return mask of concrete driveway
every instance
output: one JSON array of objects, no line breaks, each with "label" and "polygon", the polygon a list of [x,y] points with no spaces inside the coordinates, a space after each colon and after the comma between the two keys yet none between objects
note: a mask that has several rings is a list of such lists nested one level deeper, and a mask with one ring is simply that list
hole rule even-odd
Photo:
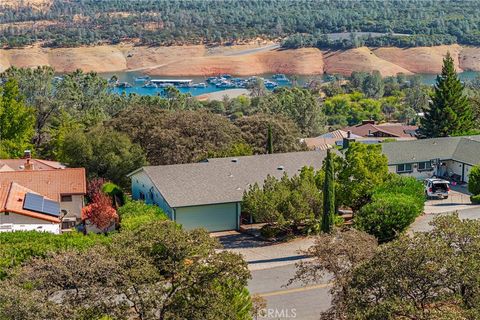
[{"label": "concrete driveway", "polygon": [[464,187],[458,187],[451,190],[448,199],[435,199],[427,200],[425,204],[425,214],[436,214],[450,212],[467,209],[471,208],[472,206],[470,199],[470,195]]},{"label": "concrete driveway", "polygon": [[295,239],[287,242],[279,243],[274,243],[260,240],[254,236],[233,231],[223,233],[219,233],[213,235],[221,242],[226,250],[232,252],[241,254],[248,264],[251,271],[256,270],[260,270],[293,264],[299,260],[307,258],[299,251],[308,249],[314,242],[314,237],[307,237]]}]

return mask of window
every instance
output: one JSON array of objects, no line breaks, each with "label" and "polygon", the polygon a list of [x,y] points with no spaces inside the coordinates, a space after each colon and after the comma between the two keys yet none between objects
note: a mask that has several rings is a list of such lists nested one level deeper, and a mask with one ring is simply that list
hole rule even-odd
[{"label": "window", "polygon": [[5,212],[5,216],[8,216],[10,213],[9,212]]},{"label": "window", "polygon": [[432,163],[431,161],[428,161],[424,162],[419,162],[418,165],[418,171],[428,171],[433,169]]},{"label": "window", "polygon": [[139,195],[139,199],[141,200],[145,200],[145,194],[142,192],[140,192]]},{"label": "window", "polygon": [[397,173],[405,173],[412,172],[412,164],[401,164],[397,165]]},{"label": "window", "polygon": [[61,198],[61,202],[72,202],[72,195],[62,195]]}]

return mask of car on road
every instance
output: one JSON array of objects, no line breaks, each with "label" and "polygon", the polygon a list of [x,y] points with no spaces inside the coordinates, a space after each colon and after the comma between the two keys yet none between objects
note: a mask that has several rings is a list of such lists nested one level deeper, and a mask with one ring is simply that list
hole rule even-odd
[{"label": "car on road", "polygon": [[429,178],[424,181],[425,189],[425,195],[426,195],[428,199],[436,198],[447,199],[449,195],[450,187],[450,182],[442,179],[436,178]]}]

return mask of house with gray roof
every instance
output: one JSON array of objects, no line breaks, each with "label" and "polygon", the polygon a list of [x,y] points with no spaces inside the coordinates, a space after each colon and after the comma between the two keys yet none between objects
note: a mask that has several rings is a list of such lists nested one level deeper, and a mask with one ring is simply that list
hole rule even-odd
[{"label": "house with gray roof", "polygon": [[383,152],[388,158],[389,168],[391,172],[413,176],[419,179],[426,179],[434,175],[449,178],[456,181],[468,183],[469,172],[473,166],[480,163],[480,135],[475,136],[451,137],[392,142],[383,144]]},{"label": "house with gray roof", "polygon": [[280,178],[285,174],[292,176],[299,173],[302,167],[309,166],[320,169],[328,151],[309,151],[303,152],[284,153],[211,159],[197,163],[155,166],[145,166],[129,174],[132,184],[132,199],[142,200],[149,204],[155,204],[162,208],[171,220],[183,225],[187,229],[203,227],[210,231],[237,230],[240,226],[241,204],[244,192],[255,183],[262,184],[268,175]]}]

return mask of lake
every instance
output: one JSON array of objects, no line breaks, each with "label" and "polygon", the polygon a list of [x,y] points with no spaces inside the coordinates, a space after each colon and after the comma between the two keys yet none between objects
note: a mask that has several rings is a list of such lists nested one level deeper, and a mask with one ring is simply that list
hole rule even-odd
[{"label": "lake", "polygon": [[[144,82],[135,82],[135,78],[142,76],[144,74],[133,72],[121,72],[119,73],[102,73],[101,75],[107,79],[110,79],[114,74],[118,78],[120,82],[129,82],[134,87],[128,88],[114,88],[114,92],[121,94],[125,93],[126,94],[135,93],[141,95],[160,95],[164,92],[162,88],[143,88]],[[195,96],[229,89],[223,88],[218,88],[214,85],[208,83],[206,88],[177,88],[183,93],[189,93],[193,96]],[[325,75],[311,76],[297,76],[297,82],[300,86],[314,79],[320,79],[327,81],[331,76],[326,74]],[[157,76],[153,76],[152,79],[191,79],[195,83],[206,83],[206,78],[202,77],[179,77]],[[480,72],[467,71],[458,74],[462,81],[468,81],[480,76]],[[419,74],[423,83],[433,85],[436,79],[436,75],[430,74]],[[273,74],[264,74],[258,76],[275,81],[272,78]],[[279,86],[290,86],[289,84],[285,84],[279,83]],[[287,75],[288,78],[292,80],[292,76]]]}]

